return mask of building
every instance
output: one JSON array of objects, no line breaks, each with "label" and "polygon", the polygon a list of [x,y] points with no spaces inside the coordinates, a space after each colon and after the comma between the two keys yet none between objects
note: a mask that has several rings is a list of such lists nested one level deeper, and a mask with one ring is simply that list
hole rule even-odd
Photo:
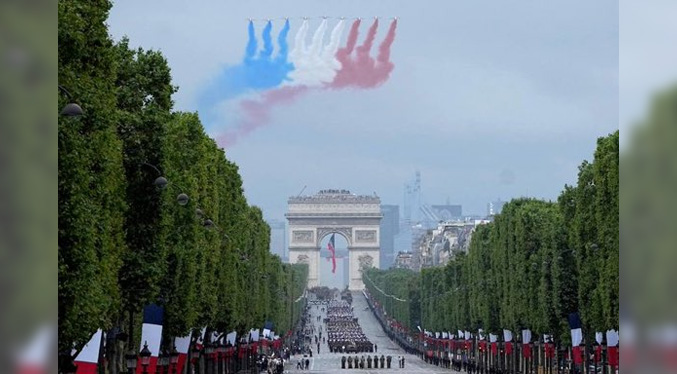
[{"label": "building", "polygon": [[412,262],[415,266],[416,270],[427,267],[443,266],[458,253],[467,253],[474,228],[480,221],[466,221],[456,220],[454,221],[444,221],[439,223],[436,229],[428,230],[427,233],[420,238],[415,253],[415,258]]},{"label": "building", "polygon": [[393,266],[395,268],[408,269],[413,270],[413,254],[410,252],[398,252],[398,253],[395,257],[394,263]]},{"label": "building", "polygon": [[457,220],[461,220],[463,216],[462,209],[462,205],[451,205],[448,204],[444,205],[432,205],[431,208],[432,210],[440,220],[447,221]]},{"label": "building", "polygon": [[489,202],[487,205],[487,216],[493,216],[501,213],[503,207],[505,203],[505,202],[498,199],[497,201]]},{"label": "building", "polygon": [[268,220],[267,222],[270,227],[270,236],[271,234],[270,243],[270,252],[277,255],[281,258],[283,262],[287,262],[288,256],[287,244],[286,235],[286,225],[284,221],[278,220]]},{"label": "building", "polygon": [[383,270],[389,268],[393,265],[396,254],[395,247],[395,239],[400,231],[400,214],[398,205],[381,205],[381,212],[383,217],[381,221],[380,230],[380,236],[381,250],[380,255],[381,259],[380,263]]}]

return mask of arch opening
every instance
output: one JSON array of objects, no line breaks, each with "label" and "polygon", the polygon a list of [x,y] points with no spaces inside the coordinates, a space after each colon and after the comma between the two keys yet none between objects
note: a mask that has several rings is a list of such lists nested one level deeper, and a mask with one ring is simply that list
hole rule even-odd
[{"label": "arch opening", "polygon": [[[336,288],[340,290],[344,289],[349,283],[349,258],[348,249],[349,243],[346,237],[341,232],[330,232],[323,236],[319,241],[319,286],[325,286],[331,288]],[[327,247],[333,234],[334,236],[334,246],[336,259],[336,271],[332,273],[333,265],[331,253]]]}]

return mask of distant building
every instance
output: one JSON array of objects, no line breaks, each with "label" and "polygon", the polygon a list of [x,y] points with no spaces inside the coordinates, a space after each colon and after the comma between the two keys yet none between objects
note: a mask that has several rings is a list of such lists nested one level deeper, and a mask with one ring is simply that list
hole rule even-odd
[{"label": "distant building", "polygon": [[413,270],[413,254],[410,252],[400,252],[396,255],[395,260],[393,266],[394,268],[398,268],[407,269]]},{"label": "distant building", "polygon": [[462,209],[462,205],[452,205],[446,204],[448,205],[432,205],[431,207],[433,211],[439,219],[443,221],[460,220],[463,216]]},{"label": "distant building", "polygon": [[451,258],[460,253],[467,253],[474,228],[479,224],[485,223],[483,221],[457,220],[440,222],[436,229],[430,230],[419,240],[413,261],[415,270],[427,267],[444,266]]},{"label": "distant building", "polygon": [[487,204],[487,216],[493,216],[501,213],[502,209],[506,202],[499,200],[491,202]]},{"label": "distant building", "polygon": [[399,205],[381,205],[381,209],[382,217],[380,225],[380,264],[382,269],[387,269],[393,265],[395,254],[395,238],[400,231],[400,220]]},{"label": "distant building", "polygon": [[286,263],[288,256],[286,234],[286,226],[285,221],[279,220],[268,220],[267,223],[269,224],[271,231],[270,248],[270,252],[279,256]]}]

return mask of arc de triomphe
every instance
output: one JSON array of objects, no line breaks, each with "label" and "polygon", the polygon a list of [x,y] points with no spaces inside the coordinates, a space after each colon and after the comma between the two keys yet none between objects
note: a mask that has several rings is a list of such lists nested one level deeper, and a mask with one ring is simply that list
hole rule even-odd
[{"label": "arc de triomphe", "polygon": [[379,267],[380,237],[380,222],[382,217],[380,205],[380,198],[376,196],[360,196],[352,194],[346,190],[321,190],[318,194],[311,196],[300,196],[288,198],[288,211],[285,215],[288,221],[289,259],[290,263],[307,263],[309,267],[308,287],[319,286],[320,243],[325,237],[334,233],[343,236],[348,244],[349,266],[349,290],[360,290],[364,288],[360,269],[364,266],[369,267]]}]

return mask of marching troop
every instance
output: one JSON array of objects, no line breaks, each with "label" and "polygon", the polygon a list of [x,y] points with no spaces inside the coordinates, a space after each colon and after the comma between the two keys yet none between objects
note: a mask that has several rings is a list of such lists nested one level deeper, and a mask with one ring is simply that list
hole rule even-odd
[{"label": "marching troop", "polygon": [[374,352],[375,347],[366,336],[359,325],[358,320],[353,314],[353,309],[347,301],[343,300],[332,300],[327,306],[327,316],[324,320],[326,325],[327,337],[327,341],[330,351],[334,353],[351,353]]}]

